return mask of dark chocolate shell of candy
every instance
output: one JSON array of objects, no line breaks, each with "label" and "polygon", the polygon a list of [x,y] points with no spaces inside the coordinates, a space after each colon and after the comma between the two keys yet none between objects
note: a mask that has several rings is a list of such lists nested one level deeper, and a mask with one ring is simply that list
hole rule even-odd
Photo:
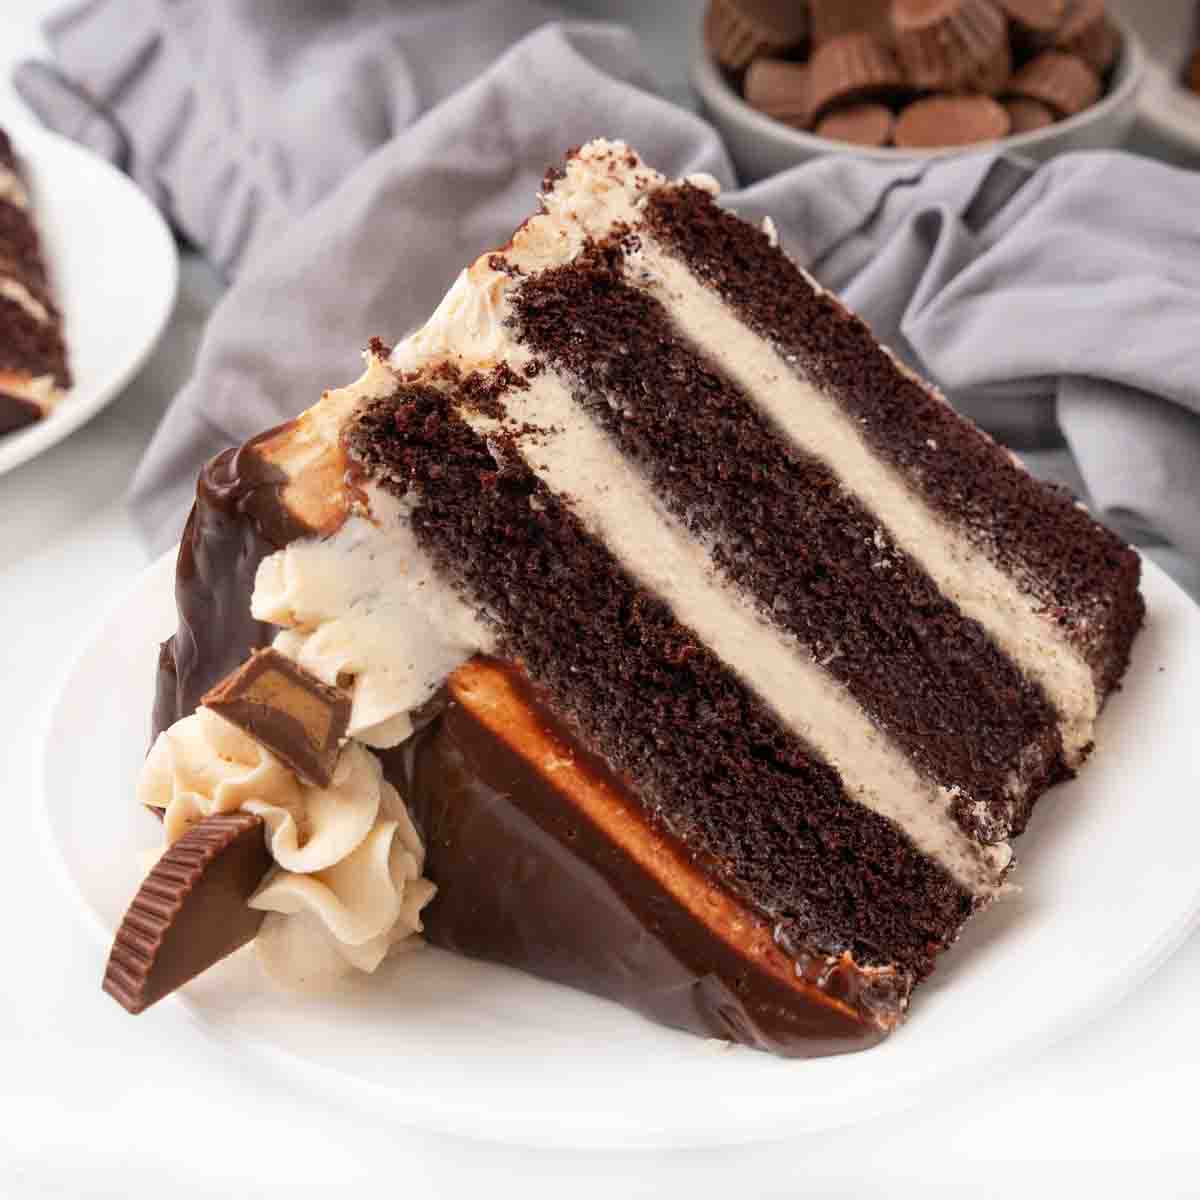
[{"label": "dark chocolate shell of candy", "polygon": [[794,46],[804,38],[809,26],[809,12],[806,0],[710,0],[704,20],[705,39],[711,52],[720,64],[731,70],[742,70],[759,56],[775,54]]},{"label": "dark chocolate shell of candy", "polygon": [[350,694],[325,683],[272,647],[255,651],[243,664],[203,696],[201,703],[254,738],[300,777],[315,788],[329,786],[351,715]]},{"label": "dark chocolate shell of candy", "polygon": [[751,65],[744,80],[744,97],[750,106],[777,120],[801,129],[807,129],[811,124],[812,117],[809,69],[806,65],[759,57]]},{"label": "dark chocolate shell of candy", "polygon": [[140,1013],[254,938],[266,914],[248,907],[247,902],[271,866],[262,817],[241,812],[204,818],[168,848],[150,872],[132,902],[116,934],[104,976],[103,989],[132,1014]]},{"label": "dark chocolate shell of candy", "polygon": [[990,92],[998,90],[1011,71],[1007,20],[991,0],[895,0],[892,11],[898,56],[910,84],[917,88],[938,91],[984,90]]},{"label": "dark chocolate shell of candy", "polygon": [[869,103],[849,106],[834,110],[819,123],[815,131],[818,136],[857,145],[876,148],[888,145],[891,140],[895,117],[890,109],[882,105]]},{"label": "dark chocolate shell of candy", "polygon": [[980,95],[949,95],[931,97],[916,101],[903,110],[897,119],[893,135],[896,146],[907,149],[933,149],[974,144],[1004,137],[1010,132],[1011,120],[1007,110],[992,98]]},{"label": "dark chocolate shell of candy", "polygon": [[813,118],[820,118],[832,107],[888,96],[897,92],[903,85],[903,77],[899,67],[887,46],[871,35],[859,33],[843,35],[826,43],[815,51],[809,65],[809,95]]},{"label": "dark chocolate shell of candy", "polygon": [[816,46],[848,33],[869,33],[886,42],[890,42],[892,37],[891,18],[891,0],[810,0],[812,43]]},{"label": "dark chocolate shell of candy", "polygon": [[998,5],[1018,29],[1021,35],[1043,38],[1053,35],[1061,26],[1066,16],[1068,7],[1067,0],[997,0]]},{"label": "dark chocolate shell of candy", "polygon": [[1040,101],[1061,117],[1071,116],[1089,107],[1099,99],[1102,91],[1102,81],[1081,58],[1056,52],[1046,52],[1031,61],[1009,81],[1008,89],[1011,94]]},{"label": "dark chocolate shell of candy", "polygon": [[1054,125],[1056,119],[1055,112],[1038,100],[1019,96],[1010,98],[1004,101],[1004,106],[1008,112],[1011,120],[1011,134],[1021,134],[1031,132]]},{"label": "dark chocolate shell of candy", "polygon": [[1078,56],[1097,74],[1103,76],[1115,62],[1120,50],[1120,34],[1108,15],[1103,0],[1072,0],[1065,18],[1055,36],[1055,48],[1064,53]]}]

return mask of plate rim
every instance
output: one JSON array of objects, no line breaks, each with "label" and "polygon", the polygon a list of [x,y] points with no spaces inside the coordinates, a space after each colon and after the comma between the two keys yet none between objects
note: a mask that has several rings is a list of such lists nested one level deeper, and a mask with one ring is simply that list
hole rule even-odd
[{"label": "plate rim", "polygon": [[110,405],[123,392],[159,344],[175,306],[178,291],[180,270],[178,246],[159,210],[129,176],[92,151],[22,115],[2,111],[0,121],[11,133],[19,156],[37,161],[39,143],[53,148],[49,153],[86,160],[90,168],[107,174],[117,193],[125,197],[131,209],[140,209],[148,240],[158,243],[157,252],[166,267],[166,285],[159,294],[159,307],[143,345],[92,395],[82,399],[69,390],[50,415],[25,428],[0,437],[0,477],[26,463],[63,441]]},{"label": "plate rim", "polygon": [[[394,1088],[225,1026],[182,992],[168,997],[204,1036],[238,1054],[247,1055],[315,1085],[373,1119],[383,1119],[403,1127],[495,1144],[587,1151],[645,1152],[762,1144],[855,1126],[915,1108],[935,1087],[943,1095],[965,1080],[986,1073],[988,1084],[1014,1072],[1051,1047],[1084,1030],[1152,977],[1200,924],[1200,876],[1186,909],[1084,1006],[1032,1025],[1023,1035],[948,1066],[935,1063],[907,1073],[900,1084],[876,1093],[854,1114],[834,1112],[829,1120],[788,1112],[770,1113],[752,1128],[746,1123],[731,1130],[715,1125],[683,1129],[673,1126],[632,1129],[629,1125],[595,1127],[594,1121],[567,1125],[553,1119],[563,1112],[548,1095],[544,1110],[534,1113],[526,1106],[517,1117],[493,1112],[484,1127],[466,1117],[478,1117],[480,1107],[464,1097],[448,1104],[444,1093],[432,1107],[428,1097]],[[92,936],[106,952],[114,935],[77,880],[51,825],[50,740],[73,680],[126,604],[147,589],[177,556],[177,545],[149,563],[91,626],[57,674],[39,721],[35,722],[34,823],[43,854],[53,861],[56,878],[82,911]],[[1188,607],[1190,620],[1200,620],[1200,606],[1154,561],[1141,554],[1144,576],[1153,576]]]}]

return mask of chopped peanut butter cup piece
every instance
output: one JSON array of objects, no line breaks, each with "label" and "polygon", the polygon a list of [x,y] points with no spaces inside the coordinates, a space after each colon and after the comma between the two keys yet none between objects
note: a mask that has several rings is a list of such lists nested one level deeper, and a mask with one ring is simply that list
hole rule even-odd
[{"label": "chopped peanut butter cup piece", "polygon": [[250,908],[247,902],[271,866],[262,817],[240,812],[205,817],[165,851],[138,891],[117,932],[105,972],[102,988],[132,1014],[140,1013],[254,938],[266,914]]},{"label": "chopped peanut butter cup piece", "polygon": [[328,787],[350,719],[351,699],[345,691],[327,684],[271,647],[254,653],[244,664],[209,691],[200,703],[250,735],[295,772],[305,782],[318,787]]},{"label": "chopped peanut butter cup piece", "polygon": [[1010,128],[1010,117],[1005,108],[990,97],[963,95],[931,97],[914,102],[901,112],[896,122],[894,140],[898,147],[913,149],[932,149],[968,145],[993,140],[1008,135]]}]

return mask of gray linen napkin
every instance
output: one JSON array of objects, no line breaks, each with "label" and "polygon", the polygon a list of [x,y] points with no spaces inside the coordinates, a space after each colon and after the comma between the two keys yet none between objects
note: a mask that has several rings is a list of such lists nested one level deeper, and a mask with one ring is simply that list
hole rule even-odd
[{"label": "gray linen napkin", "polygon": [[[292,53],[326,64],[311,80],[276,65],[274,79],[288,79],[287,98],[233,118],[253,123],[255,145],[271,144],[281,179],[307,182],[268,202],[187,226],[181,214],[217,212],[219,190],[245,196],[243,140],[184,136],[197,77],[168,67],[172,42],[209,46],[238,13],[240,46],[220,75],[229,94],[259,94],[245,76],[271,60],[271,35],[282,23],[283,3],[202,5],[94,0],[78,11],[74,44],[88,44],[86,79],[61,39],[55,46],[68,77],[114,112],[135,173],[149,188],[170,178],[162,203],[211,257],[242,270],[211,319],[192,380],[177,397],[138,471],[131,495],[134,514],[152,549],[167,547],[178,534],[203,459],[312,403],[324,387],[351,379],[369,336],[397,339],[428,315],[460,267],[507,236],[529,210],[544,169],[572,145],[598,135],[624,138],[668,174],[709,171],[730,188],[733,174],[719,139],[705,122],[651,94],[634,38],[612,26],[549,24],[524,37],[482,70],[486,56],[537,21],[532,7],[507,4],[375,6],[308,0],[312,24],[288,43]],[[773,216],[788,251],[868,318],[882,339],[941,385],[959,407],[1022,451],[1068,446],[1075,467],[1064,474],[1102,516],[1130,536],[1159,538],[1200,556],[1200,177],[1125,154],[1070,155],[1041,168],[987,154],[922,165],[877,165],[835,156],[807,164],[724,198],[747,217]],[[121,12],[147,9],[189,14],[187,32],[163,22],[151,59],[114,66],[112,50],[84,36]],[[337,77],[349,62],[357,72],[410,71],[368,89],[388,118],[355,125],[363,80]],[[128,99],[145,86],[138,72],[156,74],[157,109],[185,114],[172,126]],[[316,30],[325,42],[357,46],[345,56],[308,43]],[[358,138],[330,148],[326,131],[343,136],[354,128]]]},{"label": "gray linen napkin", "polygon": [[373,150],[484,69],[508,46],[554,14],[533,0],[121,0],[82,0],[53,15],[44,28],[57,64],[25,63],[15,73],[17,90],[46,123],[127,169],[180,231],[226,274],[334,187]]}]

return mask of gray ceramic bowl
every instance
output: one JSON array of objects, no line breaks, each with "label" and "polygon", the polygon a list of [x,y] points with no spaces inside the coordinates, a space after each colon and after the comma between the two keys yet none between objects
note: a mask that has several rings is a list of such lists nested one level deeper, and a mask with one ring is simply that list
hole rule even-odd
[{"label": "gray ceramic bowl", "polygon": [[1044,129],[973,146],[931,151],[862,148],[793,129],[752,109],[728,82],[707,51],[700,23],[694,32],[691,56],[691,79],[706,112],[721,133],[744,182],[754,181],[821,155],[834,153],[887,161],[899,161],[1001,149],[1042,160],[1067,151],[1111,148],[1122,144],[1137,113],[1137,97],[1146,71],[1146,55],[1141,41],[1124,20],[1113,17],[1122,34],[1122,48],[1109,91],[1097,104],[1073,117]]}]

